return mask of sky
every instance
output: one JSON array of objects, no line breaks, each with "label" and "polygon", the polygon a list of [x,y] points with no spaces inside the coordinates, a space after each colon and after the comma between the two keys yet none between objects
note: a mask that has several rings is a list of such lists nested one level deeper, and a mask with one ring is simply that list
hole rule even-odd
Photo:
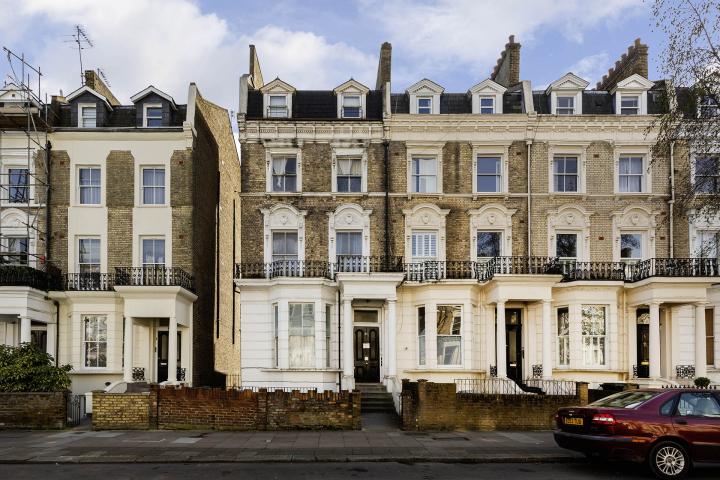
[{"label": "sky", "polygon": [[[450,92],[464,92],[489,76],[510,34],[521,44],[521,79],[530,80],[534,89],[541,89],[570,71],[591,82],[591,88],[638,37],[650,46],[650,80],[662,78],[658,62],[665,38],[654,26],[649,0],[181,0],[0,0],[0,11],[13,13],[0,16],[0,43],[43,69],[43,96],[62,92],[66,95],[82,85],[77,47],[70,38],[76,24],[82,25],[94,45],[83,50],[84,69],[101,69],[109,80],[113,93],[123,103],[150,84],[172,95],[177,103],[186,103],[188,83],[195,82],[204,97],[231,110],[237,110],[239,76],[248,71],[248,44],[256,44],[265,81],[279,77],[299,89],[332,89],[351,77],[374,88],[380,46],[385,40],[393,44],[392,90],[399,93],[422,78],[430,78]],[[6,82],[11,72],[7,59],[0,58],[0,70]]]}]

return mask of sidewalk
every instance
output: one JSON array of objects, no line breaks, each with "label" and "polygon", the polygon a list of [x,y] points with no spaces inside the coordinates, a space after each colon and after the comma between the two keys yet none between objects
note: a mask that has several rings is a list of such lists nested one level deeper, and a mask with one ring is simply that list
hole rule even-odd
[{"label": "sidewalk", "polygon": [[407,432],[386,429],[379,431],[371,429],[365,431],[259,432],[175,431],[90,431],[86,430],[48,431],[0,431],[0,463],[187,463],[230,462],[323,462],[365,461],[493,463],[504,462],[568,462],[580,460],[582,456],[556,447],[551,432]]}]

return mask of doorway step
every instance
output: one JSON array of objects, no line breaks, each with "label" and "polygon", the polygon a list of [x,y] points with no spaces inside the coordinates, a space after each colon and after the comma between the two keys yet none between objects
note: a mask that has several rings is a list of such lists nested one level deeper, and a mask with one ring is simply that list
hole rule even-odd
[{"label": "doorway step", "polygon": [[362,413],[389,413],[396,414],[395,406],[393,401],[392,394],[388,393],[383,385],[379,383],[356,383],[356,387],[361,393],[361,409]]}]

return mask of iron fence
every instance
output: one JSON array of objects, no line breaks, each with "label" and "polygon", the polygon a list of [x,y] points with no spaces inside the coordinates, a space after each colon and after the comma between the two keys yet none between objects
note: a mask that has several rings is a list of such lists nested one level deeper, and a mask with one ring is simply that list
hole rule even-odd
[{"label": "iron fence", "polygon": [[551,396],[576,396],[577,392],[577,387],[576,382],[572,381],[533,378],[523,381],[525,386],[539,389],[543,394]]},{"label": "iron fence", "polygon": [[402,257],[392,256],[368,256],[346,255],[337,255],[336,262],[330,266],[335,273],[391,273],[403,271]]},{"label": "iron fence", "polygon": [[565,282],[583,280],[613,280],[624,281],[626,278],[626,264],[622,262],[580,262],[572,261],[570,262],[559,262],[559,266]]},{"label": "iron fence", "polygon": [[513,380],[500,378],[482,378],[480,379],[455,379],[456,388],[456,392],[460,394],[505,395],[515,395],[523,393],[522,389]]},{"label": "iron fence", "polygon": [[632,266],[632,281],[637,281],[652,277],[713,277],[720,276],[717,259],[711,258],[652,258],[638,262]]},{"label": "iron fence", "polygon": [[64,276],[64,289],[67,291],[112,291],[115,282],[113,273],[69,273]]},{"label": "iron fence", "polygon": [[67,426],[76,426],[80,424],[83,419],[87,417],[86,404],[86,396],[83,394],[67,394]]}]

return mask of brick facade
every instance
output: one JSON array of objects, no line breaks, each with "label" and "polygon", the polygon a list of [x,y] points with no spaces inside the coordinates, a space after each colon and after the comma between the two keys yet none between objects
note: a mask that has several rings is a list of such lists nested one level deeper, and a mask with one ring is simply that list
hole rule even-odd
[{"label": "brick facade", "polygon": [[0,397],[0,429],[61,429],[65,427],[67,419],[67,392],[36,393],[32,392],[1,392]]},{"label": "brick facade", "polygon": [[558,408],[577,405],[582,406],[588,404],[588,384],[578,382],[576,396],[530,395],[505,395],[457,393],[455,383],[435,383],[421,380],[417,382],[403,381],[403,388],[401,396],[402,408],[402,427],[406,430],[526,430],[555,428],[554,415]]},{"label": "brick facade", "polygon": [[343,430],[360,429],[360,392],[299,392],[204,389],[153,387],[150,393],[138,394],[109,394],[96,391],[93,396],[93,429],[145,429],[150,428],[175,429],[256,430],[311,430],[326,429]]}]

